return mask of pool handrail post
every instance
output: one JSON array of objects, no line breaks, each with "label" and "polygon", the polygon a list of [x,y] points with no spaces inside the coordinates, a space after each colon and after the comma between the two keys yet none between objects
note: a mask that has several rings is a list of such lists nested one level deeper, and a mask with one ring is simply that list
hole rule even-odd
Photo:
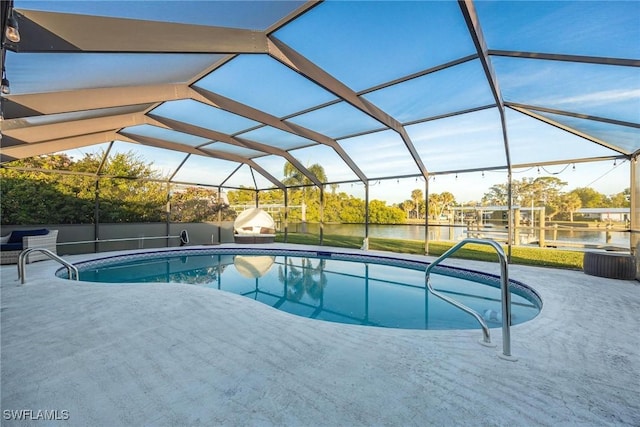
[{"label": "pool handrail post", "polygon": [[502,324],[502,329],[503,351],[500,357],[507,360],[518,360],[511,355],[510,329],[512,316],[511,309],[511,295],[509,291],[509,286],[508,265],[506,256],[501,246],[496,243],[491,241],[499,256],[501,271],[501,280]]},{"label": "pool handrail post", "polygon": [[443,300],[466,312],[476,318],[481,326],[483,335],[483,339],[480,343],[485,346],[492,347],[496,346],[491,342],[490,333],[489,329],[486,323],[478,313],[452,298],[446,296],[435,290],[431,284],[429,274],[427,274],[426,284],[429,292]]},{"label": "pool handrail post", "polygon": [[46,248],[34,247],[32,248],[28,248],[22,251],[19,255],[17,267],[18,269],[18,276],[20,280],[20,284],[25,284],[26,278],[26,265],[25,267],[27,256],[32,252],[37,251],[46,255],[50,258],[57,261],[67,268],[69,279],[79,281],[79,273],[78,268]]},{"label": "pool handrail post", "polygon": [[430,282],[430,274],[432,269],[468,243],[472,243],[486,245],[493,247],[496,251],[500,262],[501,278],[502,333],[503,349],[502,354],[498,354],[500,358],[511,361],[515,361],[518,359],[511,355],[510,329],[511,323],[511,297],[509,292],[508,265],[506,256],[502,247],[496,242],[489,239],[468,238],[459,242],[444,253],[433,262],[428,265],[425,271],[425,284],[429,291],[434,295],[472,315],[480,323],[483,333],[483,345],[490,345],[490,336],[489,329],[484,320],[476,311],[459,302],[436,291],[432,286]]}]

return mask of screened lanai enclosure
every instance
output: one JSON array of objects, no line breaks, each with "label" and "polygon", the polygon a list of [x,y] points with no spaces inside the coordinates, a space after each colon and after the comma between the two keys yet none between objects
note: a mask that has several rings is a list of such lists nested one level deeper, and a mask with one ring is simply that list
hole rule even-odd
[{"label": "screened lanai enclosure", "polygon": [[[77,151],[102,153],[102,164],[116,153],[133,151],[153,162],[167,186],[192,184],[222,190],[245,188],[260,191],[282,189],[284,204],[289,205],[285,165],[290,164],[321,197],[330,187],[357,188],[368,203],[372,189],[381,182],[408,182],[428,195],[435,179],[501,173],[510,192],[506,206],[508,229],[513,231],[514,203],[510,194],[515,172],[530,168],[563,169],[586,167],[593,162],[627,163],[631,193],[630,248],[635,251],[640,220],[637,204],[640,180],[636,168],[640,134],[640,2],[630,1],[193,1],[2,1],[2,167],[11,169],[13,161],[46,154]],[[311,164],[322,164],[326,177],[314,174]],[[105,174],[99,166],[85,175],[99,177]]]}]

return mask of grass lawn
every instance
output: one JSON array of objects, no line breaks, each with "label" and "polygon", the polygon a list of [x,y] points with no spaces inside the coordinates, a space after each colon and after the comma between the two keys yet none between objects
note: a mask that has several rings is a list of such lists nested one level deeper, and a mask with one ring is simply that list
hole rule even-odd
[{"label": "grass lawn", "polygon": [[[571,269],[582,269],[583,263],[583,252],[545,248],[514,246],[512,250],[511,263],[516,264]],[[412,254],[425,254],[424,241],[377,238],[369,238],[369,249]],[[488,261],[499,261],[495,252],[490,246],[469,244],[455,253],[453,257],[473,260]],[[351,248],[360,248],[362,244],[362,238],[358,237],[335,235],[323,235],[323,245],[328,246]],[[319,244],[319,236],[311,234],[289,233],[287,243],[315,245]],[[432,241],[429,245],[429,255],[438,257],[458,242]],[[284,242],[284,234],[277,234],[276,241]],[[504,244],[503,248],[507,254],[508,249]]]}]

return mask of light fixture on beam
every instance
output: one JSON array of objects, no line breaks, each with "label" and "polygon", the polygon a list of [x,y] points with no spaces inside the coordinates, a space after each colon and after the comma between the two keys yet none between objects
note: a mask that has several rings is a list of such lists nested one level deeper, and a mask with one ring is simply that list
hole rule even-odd
[{"label": "light fixture on beam", "polygon": [[1,87],[1,93],[5,95],[11,94],[10,93],[10,85],[8,80],[6,77],[6,72],[4,68],[3,68],[2,72]]},{"label": "light fixture on beam", "polygon": [[13,9],[10,10],[6,25],[5,34],[6,39],[14,43],[20,42],[20,36],[18,22],[14,15]]}]

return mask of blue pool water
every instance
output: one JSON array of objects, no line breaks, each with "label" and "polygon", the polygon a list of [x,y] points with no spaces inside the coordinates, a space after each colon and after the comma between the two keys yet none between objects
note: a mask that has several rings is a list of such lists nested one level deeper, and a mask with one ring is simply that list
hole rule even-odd
[{"label": "blue pool water", "polygon": [[[121,256],[78,263],[81,280],[113,284],[132,283],[180,283],[213,288],[235,293],[261,302],[288,313],[326,321],[373,326],[410,329],[477,329],[480,325],[471,316],[434,296],[425,289],[424,276],[425,264],[417,261],[395,260],[387,257],[307,251],[215,249],[182,249]],[[501,308],[499,278],[474,271],[438,266],[431,275],[434,288],[454,298],[482,314],[490,327],[501,327]],[[536,292],[517,281],[511,281],[512,324],[527,322],[539,313],[542,304]],[[58,275],[65,276],[67,270],[59,270]]]}]

